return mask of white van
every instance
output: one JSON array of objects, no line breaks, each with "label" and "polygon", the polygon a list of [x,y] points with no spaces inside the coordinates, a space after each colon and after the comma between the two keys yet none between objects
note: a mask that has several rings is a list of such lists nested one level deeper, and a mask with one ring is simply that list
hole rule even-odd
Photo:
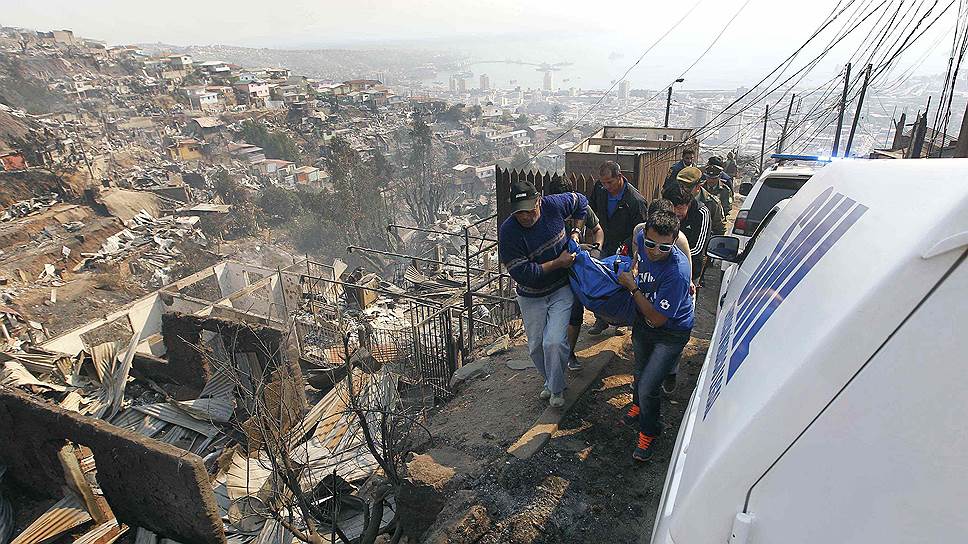
[{"label": "white van", "polygon": [[[964,336],[968,328],[968,159],[844,160],[820,169],[760,233],[727,291],[704,366],[677,438],[652,536],[652,544],[763,543],[947,543],[968,541],[968,353]],[[715,236],[710,243],[710,253],[729,259],[738,248],[738,240]]]}]

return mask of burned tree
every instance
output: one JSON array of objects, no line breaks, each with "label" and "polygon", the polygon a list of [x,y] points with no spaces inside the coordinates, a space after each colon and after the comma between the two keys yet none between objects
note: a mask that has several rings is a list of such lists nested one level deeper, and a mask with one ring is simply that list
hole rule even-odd
[{"label": "burned tree", "polygon": [[[372,544],[378,535],[392,530],[397,540],[402,531],[394,504],[402,482],[401,471],[406,457],[415,442],[427,435],[419,422],[421,407],[406,409],[398,398],[395,374],[370,354],[364,329],[343,332],[341,378],[334,379],[333,387],[307,411],[299,409],[299,404],[281,400],[292,396],[291,388],[303,385],[280,377],[287,341],[261,342],[253,355],[251,338],[264,338],[256,328],[249,327],[251,333],[241,329],[219,331],[227,348],[222,354],[204,353],[214,373],[226,378],[224,387],[233,387],[239,400],[235,430],[240,445],[220,457],[220,472],[215,481],[230,504],[228,511],[229,523],[240,533],[287,534],[309,544],[336,542]],[[236,343],[247,343],[243,357]]]},{"label": "burned tree", "polygon": [[417,225],[429,225],[435,222],[437,212],[441,210],[446,195],[447,183],[441,168],[441,159],[436,152],[430,127],[419,117],[415,115],[411,133],[411,148],[406,166],[398,183],[398,192]]}]

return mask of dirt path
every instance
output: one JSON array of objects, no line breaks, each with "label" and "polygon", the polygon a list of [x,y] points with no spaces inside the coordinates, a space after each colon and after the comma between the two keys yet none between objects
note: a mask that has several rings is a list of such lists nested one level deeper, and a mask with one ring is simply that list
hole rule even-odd
[{"label": "dirt path", "polygon": [[[536,420],[544,405],[536,396],[541,384],[535,371],[510,371],[503,363],[505,359],[526,357],[522,345],[488,365],[484,375],[468,382],[457,397],[431,418],[430,427],[436,440],[423,458],[454,470],[454,477],[444,485],[445,506],[434,527],[425,534],[424,542],[479,543],[585,543],[590,542],[629,543],[648,542],[678,427],[701,368],[713,327],[719,287],[719,270],[707,270],[706,285],[700,292],[695,333],[684,353],[677,390],[663,401],[662,418],[665,429],[653,461],[641,465],[630,458],[636,431],[615,425],[631,398],[632,354],[627,334],[619,347],[620,354],[614,357],[586,394],[579,399],[545,448],[528,460],[518,460],[504,451]],[[605,342],[583,335],[579,348]]]}]

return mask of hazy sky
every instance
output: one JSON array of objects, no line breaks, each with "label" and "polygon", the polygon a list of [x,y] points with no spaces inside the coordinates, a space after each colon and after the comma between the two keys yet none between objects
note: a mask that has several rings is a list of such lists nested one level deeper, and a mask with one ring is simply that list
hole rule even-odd
[{"label": "hazy sky", "polygon": [[[341,45],[372,47],[374,42],[426,40],[449,47],[465,46],[478,55],[493,46],[505,59],[511,46],[520,57],[552,62],[575,59],[555,55],[575,55],[575,51],[619,51],[626,55],[611,68],[616,78],[645,48],[695,4],[696,0],[672,1],[639,0],[619,1],[570,0],[394,0],[248,0],[220,1],[198,0],[2,0],[4,25],[39,29],[70,28],[78,35],[105,40],[111,44],[158,41],[174,44],[226,44],[257,47],[308,48]],[[727,84],[763,75],[799,45],[829,12],[835,0],[750,0],[711,52],[697,66],[686,84],[723,80]],[[693,62],[746,0],[701,0],[698,8],[680,28],[649,55],[636,72],[659,69],[666,72]],[[934,74],[945,70],[950,40],[944,40],[920,71]],[[828,77],[857,44],[844,41],[842,55],[833,57],[829,67],[818,68],[818,76]],[[954,23],[954,13],[925,37],[922,51]],[[532,46],[521,37],[504,42],[508,34],[544,36]],[[920,54],[912,50],[908,61],[913,62]],[[556,53],[554,43],[562,45]]]}]

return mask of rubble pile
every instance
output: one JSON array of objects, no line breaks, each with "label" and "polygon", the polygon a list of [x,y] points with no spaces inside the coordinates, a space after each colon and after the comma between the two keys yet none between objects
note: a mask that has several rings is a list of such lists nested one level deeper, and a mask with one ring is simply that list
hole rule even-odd
[{"label": "rubble pile", "polygon": [[52,207],[60,201],[60,196],[55,193],[50,193],[49,195],[16,202],[4,210],[0,217],[0,221],[9,221],[43,212]]},{"label": "rubble pile", "polygon": [[[196,454],[204,460],[217,510],[225,536],[232,543],[289,542],[293,537],[280,519],[305,532],[308,524],[296,506],[289,486],[293,477],[322,512],[329,512],[336,488],[341,495],[365,498],[367,483],[379,466],[362,427],[366,425],[379,437],[380,415],[398,403],[396,379],[391,373],[359,362],[370,355],[364,349],[346,364],[348,368],[361,364],[288,424],[273,419],[280,409],[274,403],[293,408],[290,398],[265,395],[265,387],[302,388],[302,383],[277,382],[279,373],[265,366],[259,374],[252,372],[268,354],[247,351],[224,333],[202,332],[198,349],[211,375],[196,396],[187,400],[173,388],[134,374],[138,334],[129,341],[113,340],[88,348],[73,356],[32,348],[20,352],[0,354],[0,395],[4,387],[16,388],[63,408]],[[126,531],[135,531],[137,542],[156,542],[159,536],[146,529],[124,526],[107,510],[110,519],[94,520],[97,516],[84,498],[88,493],[95,503],[105,503],[94,453],[83,447],[75,449],[86,484],[82,494],[66,489],[64,498],[35,520],[14,542],[31,542],[38,533],[46,540],[70,531],[79,542],[95,542],[96,536],[112,530],[115,538]],[[350,540],[360,537],[369,518],[360,501],[340,500],[339,528]],[[0,541],[5,542],[13,528],[10,507],[0,496]],[[394,499],[389,498],[380,521],[383,528],[394,520]],[[312,519],[320,534],[329,535],[331,519]],[[70,523],[56,523],[68,507],[76,518]]]},{"label": "rubble pile", "polygon": [[74,267],[75,272],[99,262],[110,263],[129,258],[134,252],[140,252],[139,260],[133,266],[153,272],[152,281],[159,286],[170,282],[169,272],[182,253],[174,246],[178,240],[188,239],[201,246],[207,246],[208,240],[197,226],[199,220],[197,216],[178,217],[171,215],[155,218],[146,211],[142,210],[126,223],[126,228],[105,240],[100,250],[95,253],[82,253],[83,260]]}]

